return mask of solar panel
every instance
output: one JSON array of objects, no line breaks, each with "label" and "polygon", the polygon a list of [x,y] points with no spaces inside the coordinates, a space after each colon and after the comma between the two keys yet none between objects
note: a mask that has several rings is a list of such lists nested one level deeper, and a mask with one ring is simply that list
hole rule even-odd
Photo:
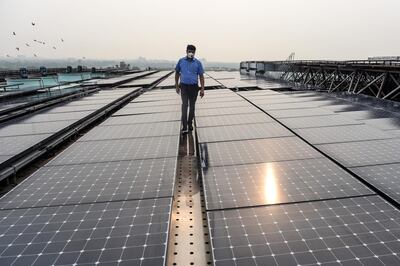
[{"label": "solar panel", "polygon": [[347,125],[349,126],[325,127],[318,128],[296,129],[295,132],[308,141],[312,144],[337,143],[340,142],[347,142],[379,139],[392,138],[391,135],[383,131],[369,126],[363,125]]},{"label": "solar panel", "polygon": [[290,103],[274,104],[268,104],[258,105],[261,107],[265,110],[278,110],[295,109],[310,108],[314,108],[319,106],[319,102],[298,102],[300,103],[295,102],[294,103]]},{"label": "solar panel", "polygon": [[206,202],[207,209],[221,209],[294,202],[345,197],[358,195],[375,194],[361,183],[329,160],[324,158],[322,159],[297,160],[292,161],[257,164],[250,164],[219,167],[212,167],[203,172],[203,178]]},{"label": "solar panel", "polygon": [[129,124],[150,123],[158,122],[173,121],[180,120],[181,118],[181,113],[179,112],[167,112],[163,113],[159,113],[143,114],[135,115],[117,116],[113,116],[109,118],[102,123],[102,125],[116,125]]},{"label": "solar panel", "polygon": [[199,129],[199,127],[206,127],[223,126],[241,124],[262,123],[273,122],[274,120],[266,114],[259,112],[260,113],[240,114],[227,115],[217,116],[213,116],[201,117],[203,116],[196,117],[196,125]]},{"label": "solar panel", "polygon": [[[286,92],[282,92],[282,93],[295,97],[306,97],[319,96],[322,94],[318,92],[306,91],[284,91]],[[322,95],[324,95],[323,93]]]},{"label": "solar panel", "polygon": [[44,112],[33,115],[20,121],[20,123],[35,123],[56,121],[69,120],[78,120],[83,118],[92,113],[94,111],[84,111],[80,112],[62,113],[52,113]]},{"label": "solar panel", "polygon": [[10,136],[33,135],[49,133],[54,133],[75,122],[75,121],[68,120],[66,121],[58,121],[42,123],[15,123],[4,126],[0,128],[0,137]]},{"label": "solar panel", "polygon": [[247,98],[247,97],[252,96],[264,96],[268,95],[273,96],[281,95],[281,93],[273,90],[253,90],[249,91],[242,91],[238,92],[238,94],[243,96]]},{"label": "solar panel", "polygon": [[240,88],[253,87],[257,87],[257,84],[251,83],[247,81],[243,80],[231,79],[223,79],[219,80],[225,87],[230,88]]},{"label": "solar panel", "polygon": [[167,94],[151,95],[147,95],[145,94],[138,97],[138,100],[147,101],[162,101],[169,100],[173,101],[177,100],[181,98],[179,94],[173,93],[175,94]]},{"label": "solar panel", "polygon": [[199,105],[213,103],[221,103],[230,102],[243,101],[243,98],[240,97],[236,95],[232,95],[226,96],[222,95],[221,97],[215,97],[211,95],[205,95],[204,98],[198,98],[196,104]]},{"label": "solar panel", "polygon": [[233,107],[237,107],[252,106],[250,103],[244,100],[240,100],[242,101],[226,102],[215,102],[199,104],[196,106],[197,110],[201,109],[214,108]]},{"label": "solar panel", "polygon": [[174,112],[177,112],[181,110],[181,109],[180,105],[157,106],[145,107],[135,107],[128,105],[116,112],[114,115],[131,115],[135,114],[154,113]]},{"label": "solar panel", "polygon": [[242,100],[244,99],[235,93],[229,90],[229,92],[217,92],[220,90],[207,90],[206,89],[205,94],[208,97],[203,98],[204,102],[206,102],[209,100],[214,99],[229,98],[233,99]]},{"label": "solar panel", "polygon": [[[280,110],[276,110],[266,111],[272,116],[278,118],[300,117],[314,116],[327,115],[334,114],[334,113],[328,110],[320,108],[305,108],[301,109],[296,109]],[[260,106],[261,109],[264,106]]]},{"label": "solar panel", "polygon": [[69,165],[42,167],[26,180],[0,199],[0,209],[36,207],[73,204],[92,203],[97,202],[114,201],[173,196],[173,189],[175,176],[176,162],[176,158],[164,158],[162,159],[153,159],[129,161],[121,161],[100,163]]},{"label": "solar panel", "polygon": [[1,216],[0,225],[0,248],[1,252],[0,265],[55,265],[100,264],[161,265],[165,262],[166,246],[169,225],[171,202],[170,198],[114,202],[39,208],[34,208],[0,211]]},{"label": "solar panel", "polygon": [[90,99],[81,98],[83,99],[76,100],[69,103],[67,104],[70,106],[74,106],[91,105],[98,105],[102,104],[104,105],[112,102],[115,99],[109,98],[111,99],[102,99],[104,100],[98,99],[99,100],[95,99],[89,100]]},{"label": "solar panel", "polygon": [[394,117],[392,118],[399,117],[399,116],[394,113],[385,111],[383,110],[375,110],[370,109],[370,110],[353,111],[345,112],[340,112],[350,118],[361,120],[365,119],[384,118],[389,118]]},{"label": "solar panel", "polygon": [[284,94],[280,94],[282,95],[272,96],[271,98],[271,95],[260,96],[246,97],[250,100],[258,103],[273,104],[296,103],[319,102],[325,100],[330,100],[331,98],[324,97],[320,96],[310,97],[293,97],[290,95]]},{"label": "solar panel", "polygon": [[372,119],[362,120],[365,124],[384,130],[396,130],[400,129],[400,119],[398,118],[378,118],[376,119]]},{"label": "solar panel", "polygon": [[284,94],[280,94],[274,95],[268,94],[266,95],[253,95],[245,96],[245,98],[252,102],[263,103],[267,104],[280,103],[302,102],[303,102],[303,100],[294,98]]},{"label": "solar panel", "polygon": [[207,167],[212,166],[235,165],[239,164],[260,163],[290,160],[315,158],[319,158],[323,156],[310,146],[296,137],[285,137],[283,138],[260,139],[226,142],[221,142],[202,144],[202,158]]},{"label": "solar panel", "polygon": [[93,141],[77,142],[73,144],[62,153],[49,162],[48,165],[53,165],[76,164],[84,163],[105,162],[126,160],[143,159],[156,158],[173,157],[177,156],[179,136],[164,136],[162,137],[136,138],[132,139]]},{"label": "solar panel", "polygon": [[396,201],[400,203],[400,184],[399,180],[400,176],[400,164],[388,164],[386,165],[381,165],[351,168],[352,173],[353,172],[369,183],[376,187],[382,191],[387,195]]},{"label": "solar panel", "polygon": [[253,106],[244,107],[227,107],[211,109],[197,109],[196,111],[196,115],[197,117],[202,116],[224,115],[235,114],[254,113],[260,113],[260,110]]},{"label": "solar panel", "polygon": [[151,107],[166,106],[177,105],[181,105],[181,99],[176,99],[178,100],[168,101],[147,101],[139,102],[135,101],[131,102],[127,105],[126,106],[127,108],[134,107]]},{"label": "solar panel", "polygon": [[327,144],[317,145],[318,148],[345,166],[350,167],[394,163],[400,163],[400,139],[386,139],[384,140],[377,140],[354,142],[345,143]]},{"label": "solar panel", "polygon": [[87,104],[89,105],[71,106],[60,106],[49,109],[48,108],[48,113],[61,113],[78,112],[91,110],[95,110],[99,109],[105,105],[106,104],[92,105]]},{"label": "solar panel", "polygon": [[338,114],[331,115],[315,116],[305,117],[285,118],[279,119],[279,121],[290,128],[294,129],[299,128],[303,128],[326,127],[337,126],[352,125],[363,124],[362,122],[349,119],[342,115]]},{"label": "solar panel", "polygon": [[181,122],[179,121],[173,121],[171,122],[162,122],[142,124],[124,125],[104,126],[100,126],[96,127],[89,132],[77,141],[90,141],[97,140],[118,139],[147,137],[179,135]]},{"label": "solar panel", "polygon": [[0,137],[0,145],[1,149],[0,151],[0,155],[15,155],[37,144],[42,141],[51,136],[51,134],[40,134],[38,135],[32,135],[18,136]]},{"label": "solar panel", "polygon": [[399,251],[400,215],[399,211],[378,196],[368,196],[355,198],[263,207],[208,212],[208,218],[210,229],[215,266],[230,265],[362,265],[400,265]]},{"label": "solar panel", "polygon": [[179,97],[173,100],[168,99],[164,99],[161,97],[160,97],[156,99],[141,99],[141,97],[138,97],[134,99],[129,103],[134,103],[147,104],[147,106],[162,105],[168,105],[181,103],[181,98]]},{"label": "solar panel", "polygon": [[229,141],[236,140],[256,139],[267,138],[280,137],[293,136],[293,133],[292,133],[284,127],[279,124],[275,122],[271,122],[267,123],[249,124],[221,126],[215,127],[206,127],[197,129],[198,139],[200,143],[207,142]]},{"label": "solar panel", "polygon": [[328,109],[335,112],[346,112],[360,110],[367,110],[371,108],[369,107],[355,103],[343,102],[340,104],[336,104],[332,105],[324,106],[324,109]]},{"label": "solar panel", "polygon": [[11,158],[12,157],[14,156],[11,155],[0,155],[0,163],[2,163]]}]

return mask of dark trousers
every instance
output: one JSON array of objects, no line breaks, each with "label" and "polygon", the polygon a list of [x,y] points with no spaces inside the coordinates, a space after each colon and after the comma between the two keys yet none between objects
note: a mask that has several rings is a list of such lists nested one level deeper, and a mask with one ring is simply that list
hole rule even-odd
[{"label": "dark trousers", "polygon": [[[183,129],[187,130],[188,124],[192,126],[193,120],[195,116],[195,104],[199,90],[198,86],[194,85],[180,84],[181,91],[182,107],[182,117],[181,115],[182,125]],[[188,106],[189,108],[189,117],[188,114]]]}]

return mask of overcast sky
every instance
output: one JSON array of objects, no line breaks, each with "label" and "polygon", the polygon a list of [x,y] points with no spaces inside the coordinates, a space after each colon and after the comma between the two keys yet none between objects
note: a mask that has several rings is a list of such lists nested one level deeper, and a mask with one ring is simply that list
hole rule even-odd
[{"label": "overcast sky", "polygon": [[[22,55],[31,56],[35,53],[40,57],[51,58],[80,57],[104,59],[133,59],[141,56],[151,59],[175,59],[184,55],[186,44],[193,43],[198,47],[196,56],[211,61],[237,62],[244,60],[283,60],[292,52],[296,52],[296,59],[363,59],[369,56],[400,55],[400,0],[394,0],[200,0],[196,1],[182,0],[13,0],[0,0],[0,57]],[[46,46],[33,42],[33,39],[46,42]],[[16,51],[15,47],[20,47],[20,52]],[[13,30],[18,35],[12,36]],[[33,20],[37,25],[31,26]]]}]

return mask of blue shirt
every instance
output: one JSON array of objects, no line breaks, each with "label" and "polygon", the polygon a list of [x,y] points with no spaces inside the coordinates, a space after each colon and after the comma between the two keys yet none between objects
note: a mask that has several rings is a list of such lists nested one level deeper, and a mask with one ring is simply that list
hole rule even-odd
[{"label": "blue shirt", "polygon": [[203,74],[204,70],[202,65],[200,61],[195,58],[191,60],[186,57],[182,57],[178,62],[175,68],[176,72],[180,73],[180,82],[184,84],[191,85],[198,85],[198,76]]}]

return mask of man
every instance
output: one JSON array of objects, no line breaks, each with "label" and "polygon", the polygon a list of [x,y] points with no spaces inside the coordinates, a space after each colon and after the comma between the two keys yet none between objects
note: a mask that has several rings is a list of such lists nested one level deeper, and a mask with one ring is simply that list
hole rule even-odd
[{"label": "man", "polygon": [[[182,134],[185,134],[193,130],[193,119],[195,116],[195,104],[199,90],[198,79],[200,79],[200,93],[201,99],[204,95],[204,70],[201,62],[193,57],[197,48],[193,45],[188,45],[186,51],[186,57],[181,58],[178,62],[175,69],[175,82],[176,92],[181,94],[182,104],[182,114],[181,118],[182,122]],[[188,114],[188,105],[189,107],[189,117]]]}]

